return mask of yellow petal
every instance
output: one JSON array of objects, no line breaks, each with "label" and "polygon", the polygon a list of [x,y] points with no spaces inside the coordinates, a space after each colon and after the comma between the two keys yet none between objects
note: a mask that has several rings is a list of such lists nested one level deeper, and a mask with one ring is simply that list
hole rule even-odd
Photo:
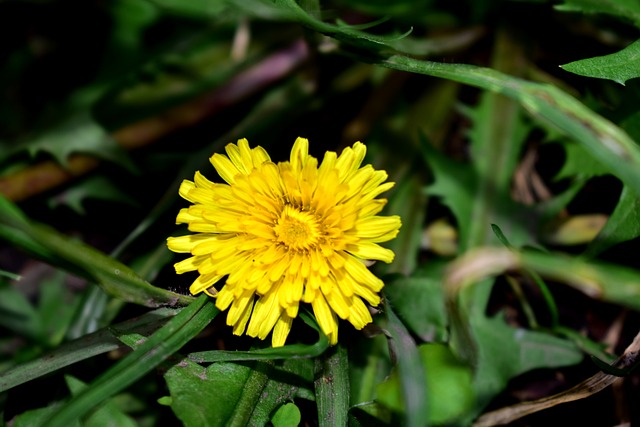
[{"label": "yellow petal", "polygon": [[350,246],[347,251],[358,258],[368,260],[379,260],[390,264],[393,260],[395,255],[393,251],[389,249],[381,247],[380,245],[367,241],[361,241],[360,243]]},{"label": "yellow petal", "polygon": [[290,158],[290,163],[294,171],[298,171],[302,170],[309,156],[308,153],[308,148],[309,144],[308,140],[304,138],[298,137],[295,142],[292,148]]},{"label": "yellow petal", "polygon": [[207,290],[220,280],[224,276],[213,274],[209,274],[207,275],[199,275],[197,279],[193,282],[189,289],[190,293],[194,295],[204,291],[208,293],[208,294],[212,294],[212,291]]},{"label": "yellow petal", "polygon": [[350,323],[352,323],[355,328],[359,330],[368,324],[372,322],[371,314],[367,308],[361,300],[357,298],[353,298],[353,304],[351,307],[350,314],[348,319]]},{"label": "yellow petal", "polygon": [[369,239],[378,237],[397,230],[401,227],[401,222],[399,216],[375,216],[373,217],[362,218],[357,221],[354,231],[355,234],[362,239]]},{"label": "yellow petal", "polygon": [[273,330],[272,341],[272,347],[280,347],[284,345],[291,328],[293,317],[288,316],[286,313],[283,313],[278,320]]},{"label": "yellow petal", "polygon": [[231,185],[235,183],[235,176],[239,174],[240,172],[234,164],[226,156],[216,153],[210,159],[211,163],[218,173],[222,179],[224,179],[227,183]]},{"label": "yellow petal", "polygon": [[329,306],[323,295],[321,293],[317,293],[311,304],[317,321],[321,329],[330,340],[330,342],[334,340],[337,342],[337,334],[338,328],[336,316]]},{"label": "yellow petal", "polygon": [[173,265],[177,274],[182,274],[190,271],[194,271],[201,267],[203,263],[207,261],[208,257],[206,256],[193,256],[177,263]]}]

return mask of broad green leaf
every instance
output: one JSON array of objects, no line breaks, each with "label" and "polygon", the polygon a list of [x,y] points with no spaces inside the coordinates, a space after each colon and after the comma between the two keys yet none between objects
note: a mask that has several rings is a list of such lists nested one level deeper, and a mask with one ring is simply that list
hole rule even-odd
[{"label": "broad green leaf", "polygon": [[226,426],[233,414],[234,409],[240,399],[247,381],[251,374],[252,370],[249,366],[233,363],[220,362],[212,364],[206,368],[186,359],[171,367],[164,376],[171,396],[170,405],[175,414],[185,427],[214,426]]},{"label": "broad green leaf", "polygon": [[286,403],[279,408],[276,412],[271,420],[274,427],[296,427],[300,425],[301,419],[301,414],[299,408],[293,403]]},{"label": "broad green leaf", "polygon": [[473,385],[477,401],[474,410],[464,414],[467,422],[476,417],[490,401],[499,393],[505,389],[509,381],[521,374],[539,368],[554,368],[573,365],[579,363],[583,358],[582,352],[570,341],[556,337],[546,333],[514,328],[506,324],[503,315],[498,315],[492,318],[475,318],[470,320],[474,322],[473,329],[479,350],[479,358]]},{"label": "broad green leaf", "polygon": [[110,161],[126,168],[131,172],[136,172],[136,167],[128,155],[93,117],[89,111],[82,111],[73,114],[63,120],[59,124],[28,140],[16,145],[12,150],[7,151],[8,156],[26,149],[33,157],[40,152],[45,152],[52,156],[62,165],[66,165],[70,155],[76,153],[90,154],[102,159]]},{"label": "broad green leaf", "polygon": [[101,200],[129,205],[127,207],[137,206],[138,202],[131,197],[126,192],[119,188],[105,176],[101,175],[93,175],[84,180],[79,181],[70,188],[52,198],[49,203],[50,207],[55,207],[63,205],[67,206],[80,215],[86,214],[84,203],[87,199]]},{"label": "broad green leaf", "polygon": [[[259,349],[245,352],[237,351],[217,351],[194,353],[189,355],[188,363],[178,363],[169,371],[167,380],[172,395],[166,402],[186,425],[199,425],[199,418],[212,420],[209,425],[241,425],[260,426],[265,425],[276,408],[293,398],[314,399],[313,393],[310,389],[313,378],[313,361],[307,358],[320,355],[328,346],[328,339],[321,333],[318,343],[310,346],[298,345],[290,345],[279,348]],[[219,406],[213,405],[194,412],[187,409],[193,404],[193,399],[201,394],[202,381],[205,374],[212,380],[203,385],[207,391],[211,386],[211,393],[218,394],[220,382],[233,381],[227,386],[235,387],[237,382],[241,382],[239,395],[232,398],[233,402],[222,401]],[[249,364],[234,364],[222,362],[215,363],[206,369],[192,361],[204,361],[241,360],[249,361],[264,360],[268,361]],[[231,378],[218,378],[218,375],[208,376],[209,369],[216,372],[226,366],[231,373]],[[318,330],[318,326],[305,314],[300,313],[304,320]],[[269,359],[287,359],[281,362],[273,362]],[[173,376],[172,370],[177,370],[178,377]],[[193,379],[196,384],[189,385]],[[249,369],[247,374],[243,369]]]},{"label": "broad green leaf", "polygon": [[280,362],[233,363],[221,362],[212,364],[205,368],[188,359],[184,359],[167,370],[165,377],[171,396],[162,400],[169,405],[185,426],[220,426],[235,425],[262,426],[267,424],[276,409],[295,398],[314,399],[311,387],[313,379],[313,361],[301,359],[290,359]]},{"label": "broad green leaf", "polygon": [[640,200],[635,193],[625,186],[622,191],[620,198],[615,208],[604,227],[600,231],[600,232],[585,250],[584,255],[589,257],[593,257],[613,246],[619,243],[633,239],[640,236]]},{"label": "broad green leaf", "polygon": [[449,208],[456,219],[461,241],[466,241],[469,234],[470,225],[467,219],[470,218],[472,210],[472,200],[469,189],[474,188],[476,182],[474,172],[468,166],[453,160],[434,148],[428,143],[423,141],[422,146],[424,159],[429,166],[434,176],[434,182],[427,187],[428,194],[440,197],[443,204]]},{"label": "broad green leaf", "polygon": [[444,305],[441,275],[443,271],[442,264],[438,263],[429,267],[427,275],[424,270],[410,277],[398,276],[385,287],[385,293],[400,318],[410,331],[424,341],[429,342],[435,341],[440,342],[445,341],[448,335],[448,322]]},{"label": "broad green leaf", "polygon": [[620,51],[607,55],[584,59],[560,66],[565,70],[582,76],[612,80],[624,86],[626,81],[640,76],[640,39]]},{"label": "broad green leaf", "polygon": [[563,3],[555,6],[557,10],[572,12],[580,12],[594,14],[608,14],[624,20],[631,20],[635,25],[640,27],[640,4],[634,0],[564,0]]},{"label": "broad green leaf", "polygon": [[[120,427],[137,427],[137,424],[134,419],[127,415],[114,403],[113,399],[109,399],[95,411],[82,423],[83,427],[102,427],[112,425]],[[73,396],[76,395],[86,388],[87,384],[71,376],[65,376],[65,380]]]},{"label": "broad green leaf", "polygon": [[610,173],[609,169],[595,158],[581,145],[571,141],[565,141],[562,144],[566,154],[566,159],[561,169],[555,177],[556,180],[559,180],[568,178],[579,177],[584,179],[599,176],[605,175]]},{"label": "broad green leaf", "polygon": [[[458,420],[471,410],[475,405],[474,389],[472,385],[473,375],[471,368],[458,360],[445,344],[423,344],[418,347],[420,358],[425,370],[428,374],[427,379],[427,390],[426,401],[422,403],[430,408],[427,419],[423,420],[424,425],[456,425]],[[381,403],[395,411],[402,412],[406,408],[400,394],[398,374],[395,370],[386,381],[377,387],[378,399]]]},{"label": "broad green leaf", "polygon": [[[274,412],[279,406],[277,413],[281,411],[283,406],[292,405],[291,400],[298,399],[314,400],[313,382],[314,362],[310,359],[288,359],[274,363],[273,368],[270,372],[268,380],[262,391],[259,398],[255,403],[255,407],[247,424],[255,427],[266,425],[273,414],[272,424],[276,424]],[[294,419],[297,408],[288,407],[285,411]],[[284,423],[287,420],[280,420]]]}]

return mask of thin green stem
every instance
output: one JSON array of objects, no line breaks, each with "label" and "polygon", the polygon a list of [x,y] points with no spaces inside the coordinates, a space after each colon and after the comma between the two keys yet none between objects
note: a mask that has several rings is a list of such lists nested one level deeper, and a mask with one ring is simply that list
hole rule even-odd
[{"label": "thin green stem", "polygon": [[522,308],[524,314],[527,319],[527,322],[530,328],[535,329],[539,329],[539,324],[536,319],[535,314],[531,306],[527,300],[524,294],[522,287],[518,281],[514,277],[507,275],[506,279],[519,302]]}]

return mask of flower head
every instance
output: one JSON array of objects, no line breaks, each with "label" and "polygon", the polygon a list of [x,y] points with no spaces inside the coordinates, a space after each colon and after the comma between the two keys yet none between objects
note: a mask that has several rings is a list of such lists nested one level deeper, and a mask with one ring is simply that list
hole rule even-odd
[{"label": "flower head", "polygon": [[[318,323],[333,345],[338,341],[338,318],[347,320],[359,330],[373,320],[363,300],[376,307],[380,301],[379,292],[384,284],[366,268],[365,260],[393,261],[394,253],[378,244],[396,237],[401,224],[399,216],[378,216],[387,200],[375,198],[394,184],[385,182],[387,174],[368,165],[360,167],[367,149],[360,141],[340,153],[327,152],[319,166],[317,159],[308,154],[308,140],[299,137],[292,148],[289,162],[273,163],[263,147],[250,148],[246,138],[226,146],[227,155],[215,154],[209,159],[226,184],[211,182],[197,171],[193,182],[184,180],[178,193],[194,205],[180,210],[176,223],[185,223],[194,234],[168,238],[168,248],[175,252],[190,253],[191,257],[175,264],[177,274],[196,270],[200,274],[189,289],[192,294],[204,292],[216,298],[216,306],[221,310],[229,309],[226,320],[236,335],[246,334],[263,339],[273,330],[272,343],[275,348],[284,344],[301,302],[310,303]],[[219,291],[213,286],[225,276],[227,281]]]}]

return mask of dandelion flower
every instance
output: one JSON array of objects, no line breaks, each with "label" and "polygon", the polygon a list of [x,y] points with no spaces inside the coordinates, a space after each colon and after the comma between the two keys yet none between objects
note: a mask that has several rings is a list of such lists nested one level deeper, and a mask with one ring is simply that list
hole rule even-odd
[{"label": "dandelion flower", "polygon": [[[333,345],[338,341],[338,317],[348,321],[358,330],[373,321],[365,302],[377,307],[383,282],[365,267],[370,259],[391,263],[395,253],[377,244],[396,237],[402,222],[398,216],[377,216],[387,201],[376,197],[393,186],[385,171],[377,171],[371,165],[361,166],[367,148],[359,141],[341,153],[327,152],[319,166],[318,160],[308,154],[308,139],[298,138],[292,148],[289,161],[274,163],[262,147],[251,148],[245,138],[226,146],[227,155],[215,154],[209,159],[225,183],[213,183],[196,171],[194,181],[184,180],[178,193],[193,205],[180,211],[176,223],[186,223],[193,234],[168,239],[168,248],[177,253],[191,253],[191,257],[175,264],[177,274],[196,271],[200,274],[190,287],[191,294],[203,292],[215,298],[219,310],[228,310],[227,323],[236,335],[246,334],[264,339],[272,332],[272,346],[283,346],[301,302],[310,304],[321,328]],[[213,286],[225,277],[226,281],[219,291]]]}]

